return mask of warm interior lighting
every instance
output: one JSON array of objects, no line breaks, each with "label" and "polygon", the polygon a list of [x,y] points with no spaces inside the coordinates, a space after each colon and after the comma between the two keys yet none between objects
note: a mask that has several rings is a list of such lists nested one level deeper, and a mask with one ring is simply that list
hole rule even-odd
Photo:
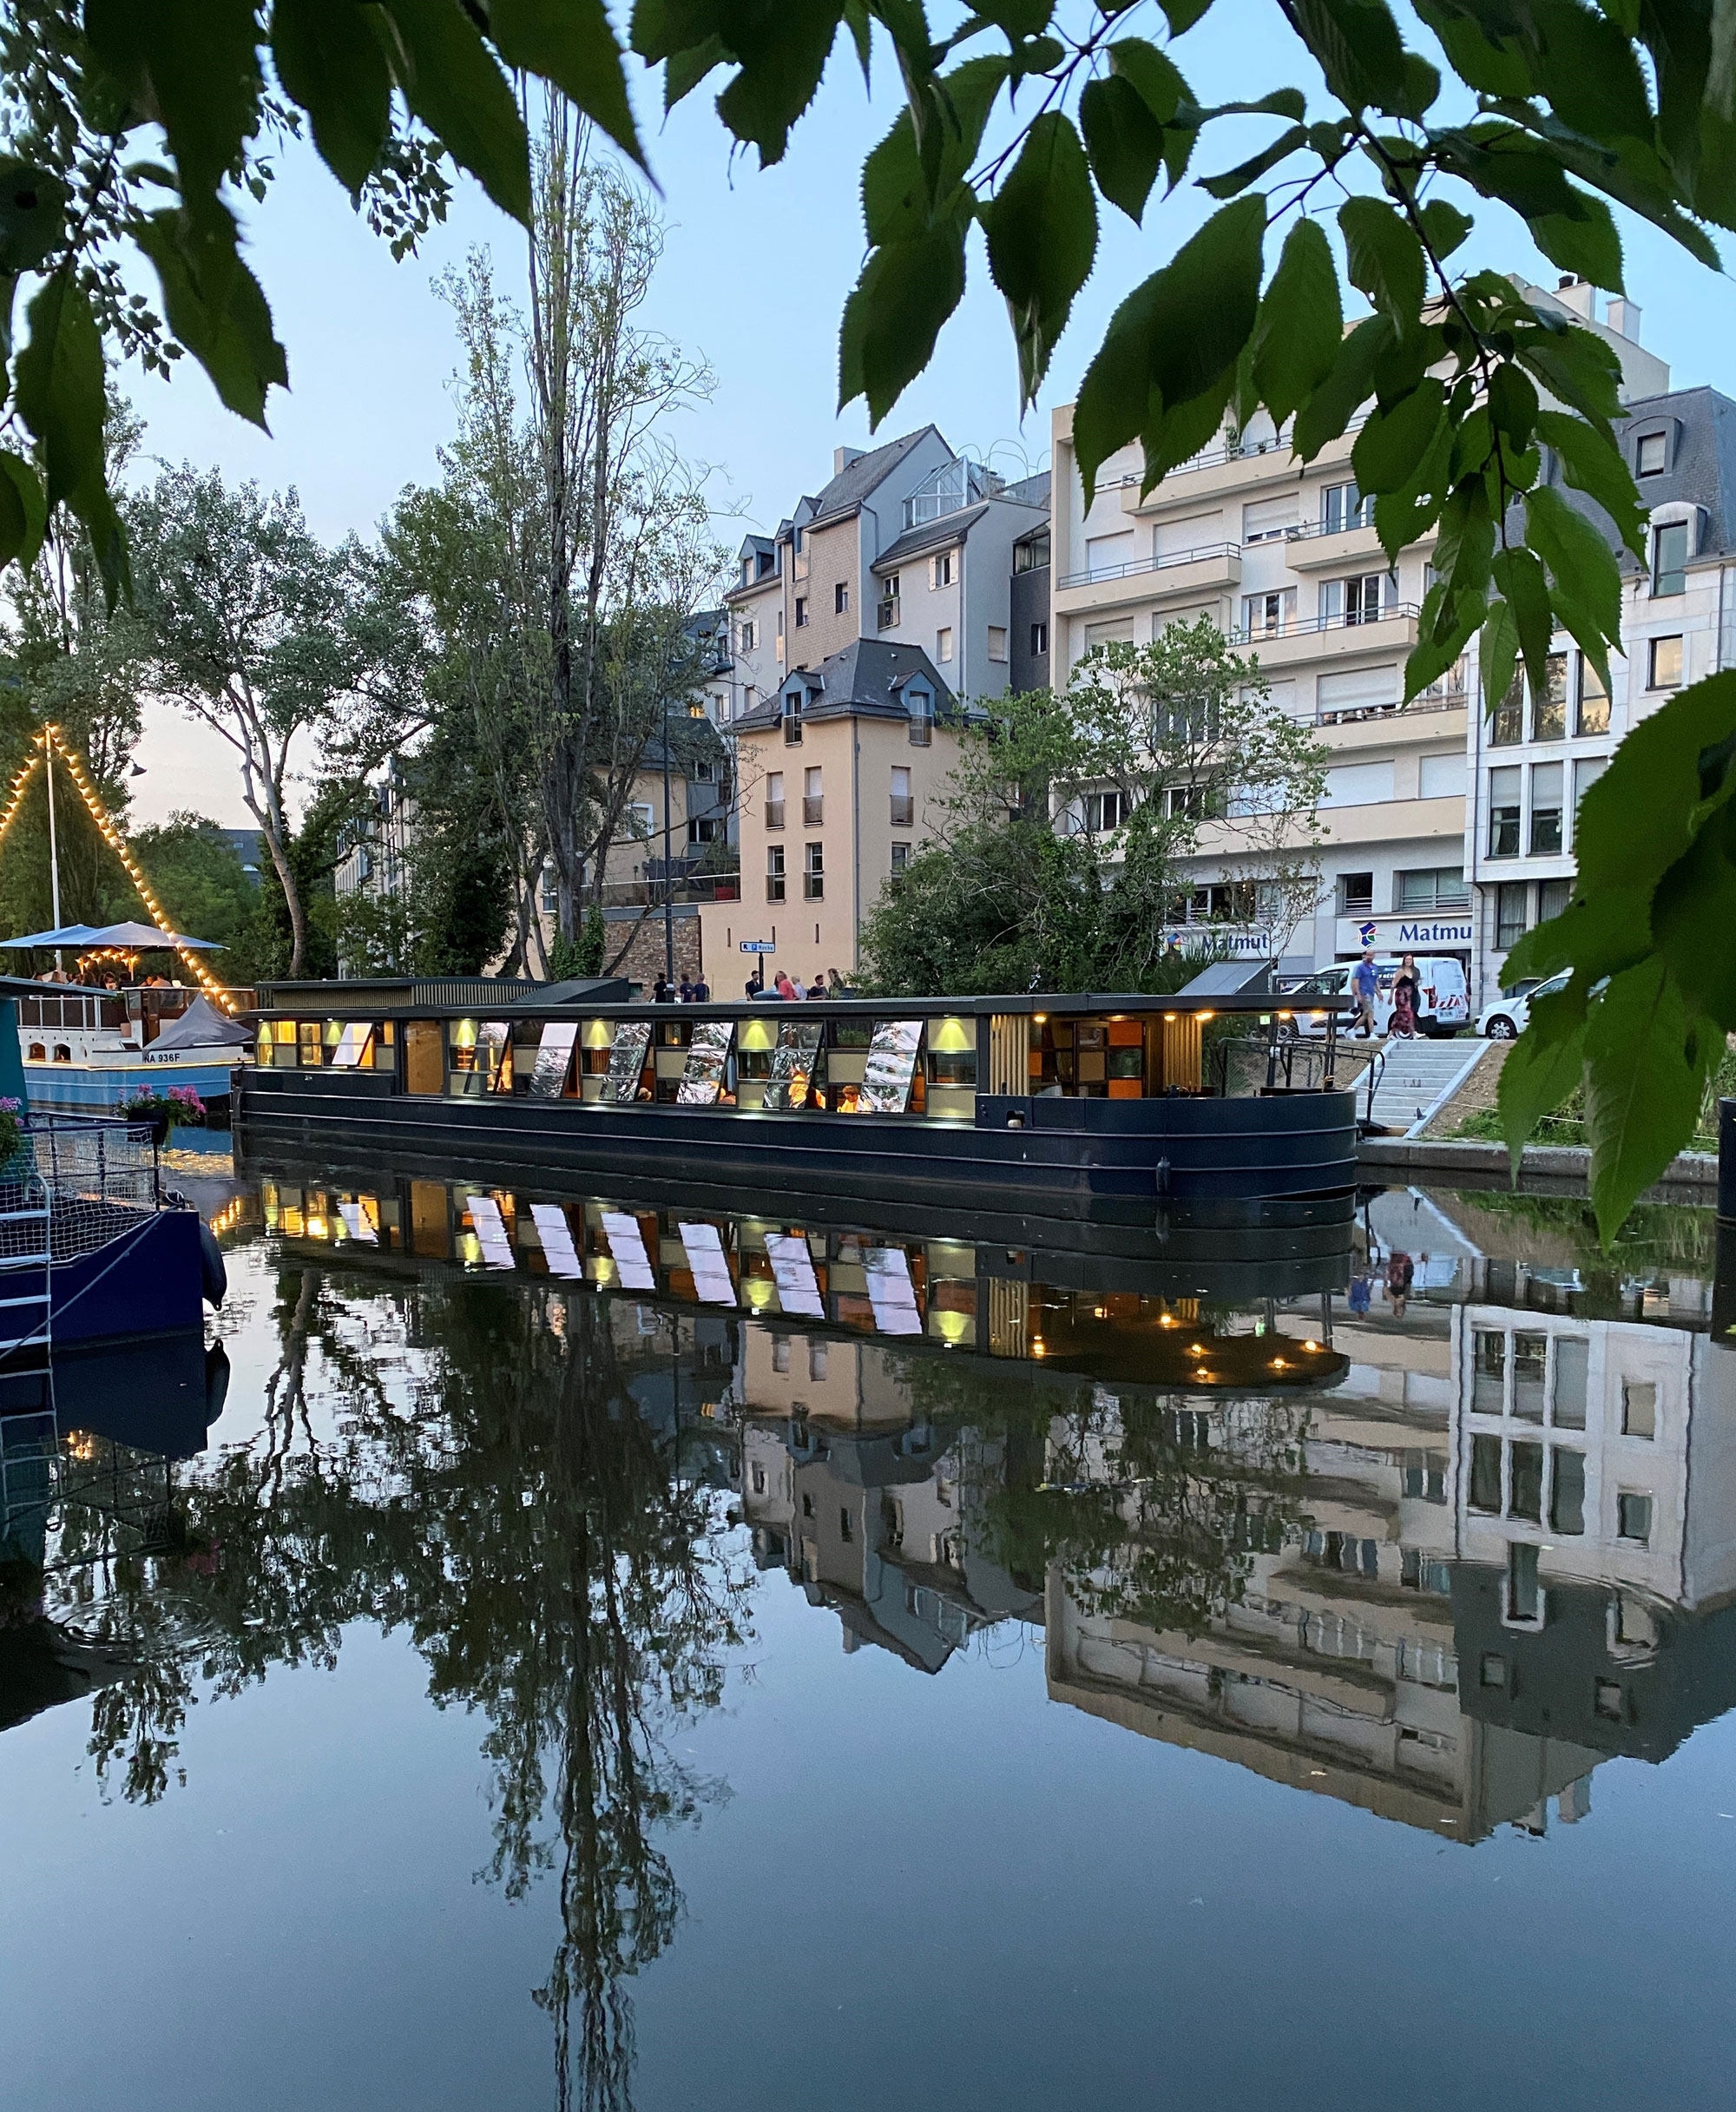
[{"label": "warm interior lighting", "polygon": [[1179,1016],[1174,1012],[1167,1012],[1162,1015],[1165,1023],[1174,1023]]},{"label": "warm interior lighting", "polygon": [[1167,1328],[1173,1328],[1178,1324],[1174,1316],[1166,1312],[1159,1316],[1159,1326]]},{"label": "warm interior lighting", "polygon": [[1275,1357],[1271,1361],[1272,1368],[1275,1370],[1282,1370],[1286,1368],[1286,1360],[1281,1357]]},{"label": "warm interior lighting", "polygon": [[1320,1346],[1314,1339],[1305,1339],[1302,1344],[1303,1348],[1305,1352],[1317,1352]]},{"label": "warm interior lighting", "polygon": [[1279,1010],[1276,1016],[1279,1020],[1282,1021],[1292,1019],[1292,1012],[1286,1010]]},{"label": "warm interior lighting", "polygon": [[1211,1020],[1215,1015],[1212,1010],[1203,1010],[1194,1015],[1199,1023],[1203,1023]]}]

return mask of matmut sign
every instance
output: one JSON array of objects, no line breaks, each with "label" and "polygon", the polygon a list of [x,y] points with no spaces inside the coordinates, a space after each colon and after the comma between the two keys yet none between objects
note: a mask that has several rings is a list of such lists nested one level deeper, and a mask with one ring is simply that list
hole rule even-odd
[{"label": "matmut sign", "polygon": [[1363,919],[1338,918],[1335,950],[1340,955],[1372,946],[1379,953],[1434,950],[1468,951],[1473,944],[1473,923],[1469,914],[1440,916],[1391,916]]}]

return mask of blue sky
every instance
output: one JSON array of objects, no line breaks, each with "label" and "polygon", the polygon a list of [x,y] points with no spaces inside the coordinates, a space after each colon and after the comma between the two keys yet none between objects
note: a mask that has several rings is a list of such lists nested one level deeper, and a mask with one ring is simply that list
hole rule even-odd
[{"label": "blue sky", "polygon": [[[871,100],[843,48],[782,165],[762,172],[750,154],[733,160],[704,86],[662,126],[657,83],[641,75],[634,93],[670,226],[665,266],[650,310],[653,325],[707,358],[718,378],[713,402],[680,422],[684,451],[716,466],[713,489],[722,541],[774,522],[829,475],[834,446],[870,439],[862,406],[835,413],[838,318],[863,260],[858,188],[862,159],[896,114],[897,79],[882,68]],[[435,478],[437,450],[451,431],[452,326],[431,282],[477,244],[490,245],[504,277],[522,280],[521,236],[469,182],[460,182],[450,220],[414,257],[397,266],[309,151],[285,154],[278,183],[248,222],[251,252],[290,356],[291,392],[273,397],[269,438],[227,414],[189,359],[168,385],[129,372],[125,383],[147,422],[146,452],[299,490],[311,523],[326,536],[369,531],[405,484]],[[1206,194],[1190,186],[1148,212],[1144,231],[1107,207],[1102,243],[1037,409],[1020,423],[1010,332],[976,240],[965,300],[941,339],[934,363],[889,418],[884,438],[933,420],[956,448],[1047,466],[1049,406],[1069,400],[1114,308],[1212,209]],[[1732,289],[1647,227],[1628,226],[1628,291],[1644,311],[1643,340],[1671,363],[1678,385],[1706,381],[1736,391],[1736,300]],[[1174,52],[1200,101],[1246,100],[1290,81],[1312,88],[1309,66],[1270,0],[1220,0]],[[188,803],[233,823],[245,820],[222,754],[153,717],[136,813],[148,819]],[[1489,211],[1463,253],[1466,260],[1554,281],[1516,220]],[[1264,119],[1209,134],[1198,173],[1227,167],[1272,132]]]}]

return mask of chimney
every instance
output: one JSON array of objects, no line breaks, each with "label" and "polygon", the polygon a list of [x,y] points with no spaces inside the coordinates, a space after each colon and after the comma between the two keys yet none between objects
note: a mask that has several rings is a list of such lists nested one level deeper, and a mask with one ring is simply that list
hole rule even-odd
[{"label": "chimney", "polygon": [[839,475],[852,464],[862,457],[865,450],[840,444],[834,451],[834,476]]},{"label": "chimney", "polygon": [[1638,304],[1625,298],[1616,297],[1609,301],[1606,313],[1607,326],[1614,333],[1636,345],[1640,342],[1641,311]]},{"label": "chimney", "polygon": [[1590,283],[1583,278],[1564,273],[1559,280],[1555,296],[1562,305],[1588,321],[1595,321],[1595,293]]}]

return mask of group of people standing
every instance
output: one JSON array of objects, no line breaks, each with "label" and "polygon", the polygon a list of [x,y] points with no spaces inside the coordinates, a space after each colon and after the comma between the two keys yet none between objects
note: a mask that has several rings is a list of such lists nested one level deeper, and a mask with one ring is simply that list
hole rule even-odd
[{"label": "group of people standing", "polygon": [[[768,991],[760,968],[746,982],[746,995],[751,999],[776,997],[788,1002],[815,1000],[851,994],[836,968],[828,970],[824,977],[816,973],[810,986],[779,970]],[[677,985],[661,974],[653,984],[654,1003],[706,1003],[711,1001],[711,991],[702,974],[693,979],[684,974]]]},{"label": "group of people standing", "polygon": [[[779,970],[773,977],[773,989],[777,997],[790,1002],[822,999],[829,996],[840,996],[847,994],[839,972],[834,967],[823,977],[817,972],[811,985],[805,987],[800,977],[792,978],[784,971]],[[750,997],[763,996],[765,990],[763,981],[750,981],[746,987]]]}]

